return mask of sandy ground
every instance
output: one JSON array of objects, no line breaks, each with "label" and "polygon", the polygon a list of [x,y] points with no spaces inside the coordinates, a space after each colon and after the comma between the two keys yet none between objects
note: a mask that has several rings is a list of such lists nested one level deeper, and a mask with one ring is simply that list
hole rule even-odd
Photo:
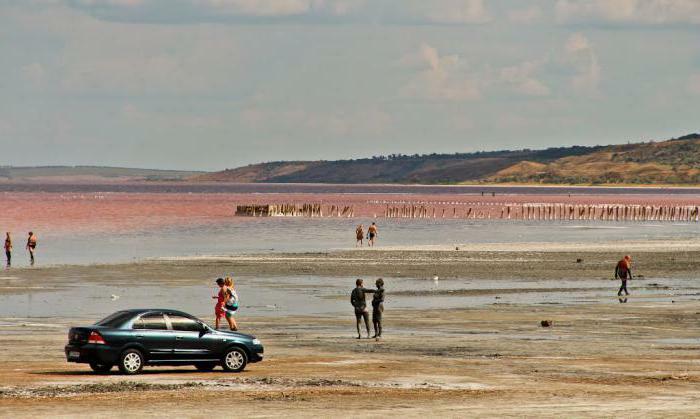
[{"label": "sandy ground", "polygon": [[[265,343],[267,359],[240,374],[200,373],[191,368],[150,368],[141,376],[93,375],[85,365],[66,364],[62,350],[66,340],[66,328],[84,319],[63,318],[47,319],[44,325],[34,319],[0,318],[0,417],[76,417],[171,416],[208,417],[216,415],[256,417],[301,416],[338,417],[430,416],[561,417],[609,416],[688,417],[700,415],[700,306],[697,299],[675,302],[670,298],[631,297],[621,304],[612,291],[610,301],[560,305],[494,303],[487,306],[447,310],[386,310],[383,340],[354,340],[354,318],[350,316],[240,318],[245,331],[254,333]],[[490,278],[607,278],[618,255],[610,252],[452,251],[378,251],[242,256],[214,260],[178,261],[154,261],[140,264],[26,269],[13,272],[21,280],[56,277],[58,281],[163,281],[176,284],[221,271],[221,264],[237,272],[255,271],[269,275],[293,272],[343,276],[366,273],[368,264],[376,275],[427,277],[433,274]],[[647,276],[696,279],[698,251],[656,251],[634,253],[636,272]],[[541,328],[540,320],[552,320],[553,327]]]}]

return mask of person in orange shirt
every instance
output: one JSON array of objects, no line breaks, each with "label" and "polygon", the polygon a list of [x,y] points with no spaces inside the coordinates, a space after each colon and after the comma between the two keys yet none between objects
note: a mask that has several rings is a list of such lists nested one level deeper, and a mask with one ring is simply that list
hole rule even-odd
[{"label": "person in orange shirt", "polygon": [[623,291],[625,292],[625,295],[629,295],[627,288],[627,279],[632,280],[632,275],[631,266],[632,260],[630,256],[626,255],[623,259],[618,262],[615,269],[615,279],[621,279],[621,284],[620,288],[618,292],[618,296],[621,296]]}]

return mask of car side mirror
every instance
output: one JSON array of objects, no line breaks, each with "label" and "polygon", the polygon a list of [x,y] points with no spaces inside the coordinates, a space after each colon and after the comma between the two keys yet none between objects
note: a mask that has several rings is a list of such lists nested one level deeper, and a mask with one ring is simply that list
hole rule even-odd
[{"label": "car side mirror", "polygon": [[203,323],[199,322],[201,323],[198,323],[200,330],[200,336],[202,336],[207,333],[209,332],[209,330],[207,326]]}]

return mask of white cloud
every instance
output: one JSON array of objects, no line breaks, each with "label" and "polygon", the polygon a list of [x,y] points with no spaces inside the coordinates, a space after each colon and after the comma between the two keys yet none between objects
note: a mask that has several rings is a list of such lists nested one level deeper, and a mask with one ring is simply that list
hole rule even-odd
[{"label": "white cloud", "polygon": [[527,61],[514,66],[502,68],[500,74],[501,80],[505,83],[512,86],[515,91],[522,94],[530,96],[546,96],[550,94],[550,88],[535,77],[534,73],[538,70],[542,63],[535,61]]},{"label": "white cloud", "polygon": [[558,0],[555,9],[557,20],[561,22],[572,22],[577,23],[590,21],[594,22],[598,21],[618,23],[648,24],[700,23],[700,1],[696,0]]},{"label": "white cloud", "polygon": [[574,33],[567,41],[565,45],[565,57],[574,68],[576,72],[571,81],[573,87],[577,92],[597,95],[601,76],[601,68],[599,64],[597,56],[589,40],[582,33]]},{"label": "white cloud", "polygon": [[436,100],[459,101],[480,99],[481,95],[478,82],[475,77],[467,72],[467,68],[458,55],[440,55],[436,48],[424,43],[420,46],[419,50],[404,57],[401,62],[410,67],[417,68],[418,72],[407,84],[402,87],[401,92],[405,96]]}]

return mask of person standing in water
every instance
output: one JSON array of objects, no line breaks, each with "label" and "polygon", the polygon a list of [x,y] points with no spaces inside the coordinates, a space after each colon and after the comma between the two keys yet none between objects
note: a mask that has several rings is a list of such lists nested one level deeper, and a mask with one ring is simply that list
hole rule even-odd
[{"label": "person standing in water", "polygon": [[8,268],[11,266],[12,246],[12,242],[10,232],[6,232],[6,237],[4,246],[6,257],[6,264]]},{"label": "person standing in water", "polygon": [[367,289],[363,287],[363,279],[356,279],[356,285],[351,294],[351,303],[354,308],[356,319],[356,324],[358,336],[357,339],[361,339],[360,325],[362,320],[364,319],[365,329],[366,327],[367,338],[370,338],[369,316],[366,306],[366,293],[374,293],[376,290]]},{"label": "person standing in water", "polygon": [[618,296],[621,296],[624,290],[625,295],[629,295],[627,288],[627,280],[633,280],[631,269],[632,258],[627,254],[623,259],[618,262],[615,269],[615,279],[621,279],[621,284],[620,288],[618,292]]},{"label": "person standing in water", "polygon": [[378,278],[375,283],[377,288],[373,295],[372,303],[373,311],[372,315],[372,319],[374,330],[374,334],[373,338],[380,338],[382,333],[382,316],[384,308],[383,304],[384,300],[384,282],[382,278]]},{"label": "person standing in water", "polygon": [[374,221],[368,228],[368,246],[373,247],[375,243],[375,240],[378,235],[378,229]]},{"label": "person standing in water", "polygon": [[35,261],[35,251],[37,244],[37,239],[36,235],[32,232],[30,231],[28,234],[28,238],[26,247],[29,252],[30,256],[30,262],[32,266],[34,265]]},{"label": "person standing in water", "polygon": [[230,277],[226,277],[224,281],[226,288],[226,300],[224,306],[225,317],[229,325],[231,331],[237,331],[238,329],[234,316],[238,310],[239,306],[239,299],[234,287],[234,282]]},{"label": "person standing in water", "polygon": [[356,229],[356,248],[359,244],[359,248],[363,246],[364,235],[364,231],[363,226],[361,223]]}]

